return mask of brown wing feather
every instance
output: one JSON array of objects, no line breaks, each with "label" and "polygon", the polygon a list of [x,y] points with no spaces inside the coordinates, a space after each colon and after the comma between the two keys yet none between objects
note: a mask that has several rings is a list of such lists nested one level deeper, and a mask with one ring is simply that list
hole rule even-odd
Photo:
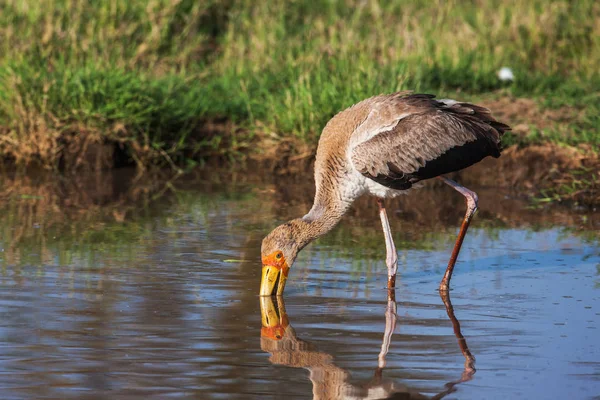
[{"label": "brown wing feather", "polygon": [[510,127],[495,120],[488,109],[468,103],[457,103],[450,105],[429,98],[419,97],[413,103],[418,103],[419,109],[412,114],[402,119],[393,129],[380,133],[355,147],[352,153],[352,160],[356,168],[364,175],[385,186],[400,190],[408,189],[416,182],[469,167],[488,156],[500,157],[500,138]]}]

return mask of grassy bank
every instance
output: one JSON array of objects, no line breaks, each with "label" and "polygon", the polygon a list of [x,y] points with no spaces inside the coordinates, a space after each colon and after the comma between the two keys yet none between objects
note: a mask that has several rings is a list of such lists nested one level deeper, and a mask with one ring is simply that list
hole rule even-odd
[{"label": "grassy bank", "polygon": [[[324,123],[336,112],[370,95],[402,89],[414,89],[467,100],[532,99],[540,119],[518,121],[522,127],[508,137],[507,144],[556,143],[595,152],[600,144],[600,73],[600,6],[594,0],[570,1],[391,1],[273,0],[268,2],[168,0],[97,1],[75,0],[4,0],[0,6],[0,105],[0,155],[19,164],[38,163],[50,168],[136,163],[140,166],[159,164],[186,167],[213,156],[234,160],[259,153],[268,158],[285,141],[293,154],[306,152],[315,144]],[[514,83],[502,83],[495,73],[505,65],[515,73]]]}]

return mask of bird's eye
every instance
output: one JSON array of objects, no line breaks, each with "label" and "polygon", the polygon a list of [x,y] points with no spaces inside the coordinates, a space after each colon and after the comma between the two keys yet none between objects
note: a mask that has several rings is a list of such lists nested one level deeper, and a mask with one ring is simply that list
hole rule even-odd
[{"label": "bird's eye", "polygon": [[280,252],[276,254],[276,258],[279,259],[281,259],[283,255],[282,254],[281,252]]}]

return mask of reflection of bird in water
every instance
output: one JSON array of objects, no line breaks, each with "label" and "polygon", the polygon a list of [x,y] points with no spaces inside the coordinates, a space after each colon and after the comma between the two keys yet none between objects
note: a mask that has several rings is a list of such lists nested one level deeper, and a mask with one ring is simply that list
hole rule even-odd
[{"label": "reflection of bird in water", "polygon": [[339,113],[327,123],[320,138],[315,163],[315,176],[316,192],[312,208],[304,217],[293,220],[276,228],[263,240],[261,252],[263,265],[260,295],[282,294],[289,270],[301,249],[315,239],[331,230],[339,221],[354,201],[364,193],[377,197],[386,245],[389,289],[395,286],[397,266],[397,255],[385,209],[383,199],[393,197],[405,192],[421,181],[437,177],[463,195],[467,203],[467,210],[445,274],[440,285],[441,292],[448,290],[451,274],[472,216],[477,208],[477,194],[440,175],[467,168],[488,156],[499,157],[501,136],[510,127],[495,120],[488,109],[476,105],[448,100],[437,101],[431,95],[400,93],[376,96],[365,100]]},{"label": "reflection of bird in water", "polygon": [[474,364],[475,360],[468,348],[465,340],[460,331],[460,325],[454,314],[448,292],[441,293],[448,315],[452,322],[456,336],[465,359],[465,366],[461,379],[445,384],[445,390],[432,397],[428,397],[404,385],[382,377],[386,362],[386,358],[396,324],[396,304],[393,291],[389,291],[385,316],[386,325],[377,367],[373,378],[368,382],[358,385],[350,382],[350,374],[345,370],[335,365],[331,355],[320,351],[312,344],[298,338],[295,331],[289,323],[282,297],[261,297],[262,328],[261,333],[261,349],[271,354],[270,361],[274,364],[308,369],[310,373],[309,378],[313,384],[313,399],[440,399],[455,391],[456,384],[470,380],[475,372]]}]

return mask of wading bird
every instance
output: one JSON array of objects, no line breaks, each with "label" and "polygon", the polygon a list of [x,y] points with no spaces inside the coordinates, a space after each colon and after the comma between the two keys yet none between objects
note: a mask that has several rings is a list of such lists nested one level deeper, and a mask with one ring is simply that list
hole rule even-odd
[{"label": "wading bird", "polygon": [[339,221],[354,201],[365,193],[377,198],[386,246],[386,262],[388,269],[388,288],[396,287],[397,255],[384,205],[384,199],[394,197],[415,187],[418,182],[437,177],[463,195],[467,204],[467,210],[445,273],[439,287],[440,291],[447,291],[455,263],[471,219],[477,208],[477,194],[442,175],[469,167],[488,156],[500,157],[500,138],[510,127],[495,120],[487,108],[451,100],[435,100],[433,95],[400,92],[388,95],[380,95],[364,100],[334,116],[326,125],[319,140],[314,168],[316,189],[314,204],[306,215],[279,226],[263,239],[261,251],[263,268],[260,295],[282,294],[289,271],[299,251],[316,238],[330,231]]}]

